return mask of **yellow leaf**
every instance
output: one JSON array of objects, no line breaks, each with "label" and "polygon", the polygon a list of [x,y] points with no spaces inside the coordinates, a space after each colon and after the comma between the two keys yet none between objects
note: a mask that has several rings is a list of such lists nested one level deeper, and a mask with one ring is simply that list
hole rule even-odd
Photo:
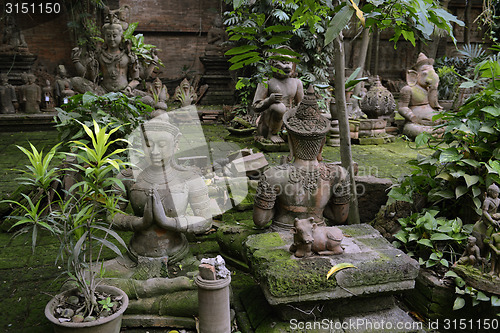
[{"label": "yellow leaf", "polygon": [[343,269],[350,268],[357,268],[357,267],[349,263],[339,263],[341,264],[337,264],[331,268],[327,274],[327,279],[332,275],[339,271]]},{"label": "yellow leaf", "polygon": [[360,21],[364,28],[365,24],[365,19],[363,15],[363,13],[354,1],[355,0],[350,0],[351,3],[356,12],[356,16],[358,17]]}]

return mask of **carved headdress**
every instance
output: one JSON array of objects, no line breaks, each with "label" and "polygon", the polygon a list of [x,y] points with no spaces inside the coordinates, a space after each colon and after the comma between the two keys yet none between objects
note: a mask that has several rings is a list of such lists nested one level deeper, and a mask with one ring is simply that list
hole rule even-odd
[{"label": "carved headdress", "polygon": [[286,113],[283,117],[283,122],[291,138],[292,150],[297,157],[306,160],[313,160],[319,154],[326,135],[330,129],[330,121],[320,114],[312,84],[308,89],[304,98],[297,108]]},{"label": "carved headdress", "polygon": [[434,59],[433,58],[429,58],[423,53],[419,53],[416,64],[414,65],[414,69],[418,71],[419,67],[423,65],[431,65],[431,67],[434,63]]}]

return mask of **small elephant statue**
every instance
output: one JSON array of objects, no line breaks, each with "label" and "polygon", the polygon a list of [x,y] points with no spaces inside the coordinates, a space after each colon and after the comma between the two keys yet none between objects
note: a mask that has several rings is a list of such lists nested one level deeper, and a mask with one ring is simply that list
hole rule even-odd
[{"label": "small elephant statue", "polygon": [[292,231],[294,234],[294,241],[289,250],[294,253],[295,256],[300,258],[310,256],[314,253],[322,255],[335,255],[342,254],[344,251],[341,246],[341,242],[343,238],[343,233],[339,228],[335,227],[318,226],[314,221],[314,216],[307,219],[301,219],[295,218],[294,227],[292,227]]}]

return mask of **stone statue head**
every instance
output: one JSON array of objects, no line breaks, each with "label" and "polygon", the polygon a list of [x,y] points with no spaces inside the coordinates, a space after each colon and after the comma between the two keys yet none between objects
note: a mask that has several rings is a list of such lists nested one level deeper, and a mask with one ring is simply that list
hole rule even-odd
[{"label": "stone statue head", "polygon": [[64,65],[58,65],[57,70],[57,74],[62,78],[66,78],[68,76],[67,71]]},{"label": "stone statue head", "polygon": [[422,53],[420,53],[416,63],[412,69],[408,70],[407,75],[407,83],[411,86],[418,85],[425,88],[432,87],[437,88],[439,81],[439,77],[435,71],[433,65],[435,59],[429,58]]},{"label": "stone statue head", "polygon": [[9,81],[7,73],[3,73],[1,74],[0,75],[0,80],[2,85],[7,85],[8,83],[8,79]]},{"label": "stone statue head", "polygon": [[[296,65],[292,60],[288,61],[285,59],[294,59],[295,57],[289,55],[285,55],[277,53],[270,54],[270,58],[277,57],[281,59],[271,59],[271,65],[280,70],[274,73],[274,77],[281,79],[292,77],[295,73],[295,69]],[[290,47],[286,46],[281,46],[277,49],[285,49],[290,51],[294,51]]]},{"label": "stone statue head", "polygon": [[330,129],[330,122],[320,114],[314,91],[312,84],[308,89],[306,94],[300,105],[296,108],[286,113],[283,117],[283,122],[288,132],[291,146],[291,151],[294,157],[304,160],[308,160],[321,159],[321,152],[326,139],[326,135]]},{"label": "stone statue head", "polygon": [[111,20],[104,24],[102,28],[104,37],[105,45],[109,48],[115,49],[121,47],[123,39],[123,34],[124,30],[122,25],[120,24],[118,20],[111,18]]},{"label": "stone statue head", "polygon": [[148,121],[141,126],[143,141],[143,148],[147,159],[149,159],[149,165],[156,167],[162,167],[174,162],[173,159],[178,144],[180,133],[179,129],[161,117],[157,117]]},{"label": "stone statue head", "polygon": [[487,192],[488,196],[493,198],[497,198],[499,194],[500,190],[498,186],[495,184],[493,184],[488,187]]}]

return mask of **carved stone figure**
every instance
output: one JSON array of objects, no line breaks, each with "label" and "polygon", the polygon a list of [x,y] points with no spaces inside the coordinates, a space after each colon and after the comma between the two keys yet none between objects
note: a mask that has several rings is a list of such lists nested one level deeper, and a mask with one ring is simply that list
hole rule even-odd
[{"label": "carved stone figure", "polygon": [[481,256],[479,247],[476,244],[476,238],[472,236],[469,236],[467,246],[464,252],[457,262],[457,264],[466,265],[470,265],[474,266],[476,263],[480,263],[484,261],[486,261]]},{"label": "carved stone figure", "polygon": [[302,100],[304,95],[302,82],[298,79],[293,77],[294,71],[294,65],[292,61],[273,60],[273,66],[284,72],[282,74],[278,71],[274,72],[274,77],[267,81],[267,85],[260,83],[257,87],[253,102],[253,107],[257,113],[262,113],[258,121],[257,128],[257,135],[258,139],[268,139],[274,143],[281,143],[285,141],[280,137],[279,132],[281,131],[283,122],[283,115],[293,107],[299,104]]},{"label": "carved stone figure", "polygon": [[96,57],[95,51],[87,48],[83,49],[79,47],[76,47],[72,49],[71,57],[76,69],[77,76],[84,78],[94,83],[97,83],[99,72],[99,63]]},{"label": "carved stone figure", "polygon": [[[95,75],[95,65],[99,63],[99,69],[102,74],[102,81],[98,84],[107,92],[116,92],[121,91],[131,95],[139,83],[139,68],[137,56],[131,50],[131,45],[123,39],[124,27],[128,25],[115,12],[110,12],[106,18],[102,29],[104,37],[104,44],[101,49],[97,50],[95,55],[88,51],[82,60],[82,51],[78,49],[73,49],[72,57],[76,67],[80,75],[84,73],[91,78]],[[90,84],[79,83],[85,90],[92,86],[93,82],[88,80]],[[89,72],[89,63],[91,69]]]},{"label": "carved stone figure", "polygon": [[373,80],[370,88],[363,98],[360,103],[360,107],[363,112],[371,119],[375,119],[381,117],[386,119],[389,118],[393,118],[396,107],[395,101],[393,96],[388,89],[385,88],[382,84],[378,75]]},{"label": "carved stone figure", "polygon": [[343,238],[343,233],[339,228],[335,227],[318,226],[314,221],[315,218],[311,217],[307,219],[301,219],[295,218],[294,227],[291,228],[294,235],[294,241],[289,250],[297,257],[307,257],[312,255],[313,253],[323,255],[333,255],[342,254],[344,250],[340,245]]},{"label": "carved stone figure", "polygon": [[187,106],[192,104],[196,101],[197,97],[197,95],[194,88],[189,82],[186,77],[180,84],[180,85],[176,87],[174,94],[174,100],[180,101],[182,107]]},{"label": "carved stone figure", "polygon": [[495,232],[497,233],[492,234],[491,239],[489,245],[491,252],[491,268],[490,275],[496,276],[500,278],[500,232]]},{"label": "carved stone figure", "polygon": [[148,93],[153,97],[155,110],[156,109],[166,110],[167,106],[166,101],[168,100],[169,96],[166,86],[162,83],[160,79],[157,77],[151,85],[149,86]]},{"label": "carved stone figure", "polygon": [[[142,142],[147,164],[134,180],[131,170],[122,174],[123,180],[126,190],[123,194],[130,202],[134,215],[117,214],[113,220],[114,226],[119,229],[135,231],[128,248],[137,261],[144,257],[163,260],[171,263],[182,259],[188,252],[188,243],[184,233],[203,233],[211,227],[211,217],[209,205],[208,189],[203,179],[191,170],[179,166],[175,163],[174,156],[180,134],[178,128],[165,121],[159,116],[145,123],[142,129]],[[192,211],[191,216],[188,212],[188,206]]]},{"label": "carved stone figure", "polygon": [[17,25],[13,16],[7,16],[6,22],[2,39],[2,45],[0,45],[0,53],[16,53],[27,54],[29,53],[28,46],[21,31]]},{"label": "carved stone figure", "polygon": [[438,94],[437,89],[439,82],[439,78],[433,67],[434,59],[427,58],[423,53],[420,53],[417,62],[413,69],[407,71],[407,85],[401,89],[398,111],[406,120],[403,131],[404,134],[411,138],[415,138],[419,134],[425,131],[437,135],[441,132],[435,132],[433,126],[439,124],[431,118],[443,109],[438,102]]},{"label": "carved stone figure", "polygon": [[350,193],[349,178],[346,170],[338,164],[320,162],[322,149],[326,139],[326,135],[330,129],[330,122],[320,114],[313,90],[309,89],[308,93],[298,108],[285,114],[283,121],[288,133],[292,162],[270,168],[264,172],[260,179],[255,200],[253,214],[253,221],[258,226],[263,227],[271,221],[271,231],[289,230],[294,226],[295,218],[304,219],[313,217],[318,225],[323,225],[326,218],[334,224],[342,224],[347,220]]},{"label": "carved stone figure", "polygon": [[36,79],[35,74],[28,74],[27,77],[28,83],[22,87],[22,92],[23,112],[28,113],[40,113],[41,93],[41,88],[35,83]]},{"label": "carved stone figure", "polygon": [[55,110],[54,106],[55,108],[53,93],[53,89],[51,85],[50,80],[45,80],[45,85],[42,89],[42,110],[46,112],[56,111]]},{"label": "carved stone figure", "polygon": [[[58,106],[65,104],[63,99],[68,96],[67,95],[68,90],[71,90],[73,93],[69,95],[74,95],[74,91],[72,89],[72,85],[70,80],[68,77],[67,71],[64,65],[59,65],[57,68],[57,73],[55,89],[56,102]],[[62,93],[66,90],[66,94]]]},{"label": "carved stone figure", "polygon": [[221,15],[217,15],[214,20],[213,26],[209,30],[207,34],[207,45],[205,49],[205,56],[223,56],[225,50],[222,44],[227,41],[228,37],[226,32],[223,26]]},{"label": "carved stone figure", "polygon": [[1,82],[0,91],[0,113],[5,114],[11,114],[15,113],[17,105],[17,99],[15,89],[13,86],[8,83],[8,78],[7,74],[3,73],[0,77]]},{"label": "carved stone figure", "polygon": [[496,184],[491,184],[487,190],[487,195],[483,202],[482,209],[482,216],[480,220],[474,224],[472,235],[477,238],[477,244],[484,258],[490,250],[487,244],[492,234],[496,232],[500,231],[500,214],[496,212],[500,204],[499,194],[500,190]]}]

